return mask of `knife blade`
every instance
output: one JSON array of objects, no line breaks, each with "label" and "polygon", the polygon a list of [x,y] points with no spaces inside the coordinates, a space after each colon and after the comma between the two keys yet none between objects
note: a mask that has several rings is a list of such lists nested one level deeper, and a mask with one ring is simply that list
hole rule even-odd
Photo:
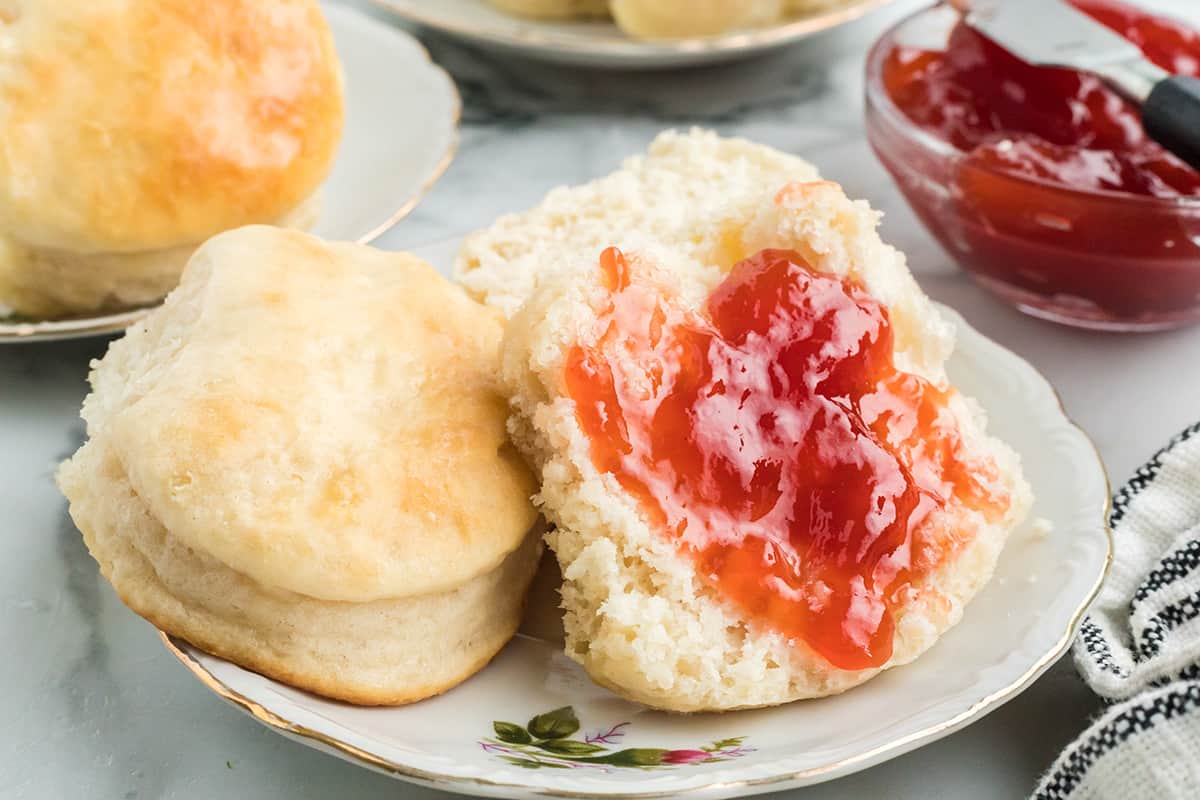
[{"label": "knife blade", "polygon": [[974,0],[968,4],[965,19],[969,25],[1022,60],[1035,65],[1063,67],[1097,74],[1114,84],[1114,88],[1139,105],[1143,103],[1154,85],[1170,75],[1148,60],[1136,45],[1063,0]]},{"label": "knife blade", "polygon": [[1141,108],[1143,125],[1150,137],[1200,171],[1200,78],[1172,75],[1149,60],[1136,45],[1063,0],[951,0],[967,24],[1021,60],[1034,65],[1062,67],[1095,74],[1115,91]]}]

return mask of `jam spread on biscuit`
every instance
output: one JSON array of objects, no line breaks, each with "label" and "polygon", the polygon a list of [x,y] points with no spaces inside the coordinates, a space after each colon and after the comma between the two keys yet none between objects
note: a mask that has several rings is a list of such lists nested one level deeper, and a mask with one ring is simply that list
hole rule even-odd
[{"label": "jam spread on biscuit", "polygon": [[970,541],[974,532],[961,510],[975,509],[994,521],[1003,515],[1010,503],[992,462],[968,459],[944,390],[895,366],[893,332],[887,310],[855,281],[813,271],[795,251],[766,250],[737,264],[699,312],[636,277],[623,253],[610,247],[600,258],[608,293],[593,330],[568,351],[564,379],[598,471],[611,473],[654,525],[694,560],[698,574],[751,620],[807,644],[837,668],[852,670],[883,666],[891,656],[897,611],[911,598],[913,584]]},{"label": "jam spread on biscuit", "polygon": [[[1067,69],[1033,66],[1021,61],[964,23],[954,27],[944,52],[901,47],[888,54],[883,73],[885,87],[896,104],[913,122],[970,155],[972,162],[1081,189],[1097,189],[1160,197],[1200,196],[1200,174],[1148,137],[1136,109],[1096,77]],[[1174,74],[1200,76],[1200,34],[1174,21],[1107,0],[1071,0],[1075,6],[1140,47],[1150,60]]]}]

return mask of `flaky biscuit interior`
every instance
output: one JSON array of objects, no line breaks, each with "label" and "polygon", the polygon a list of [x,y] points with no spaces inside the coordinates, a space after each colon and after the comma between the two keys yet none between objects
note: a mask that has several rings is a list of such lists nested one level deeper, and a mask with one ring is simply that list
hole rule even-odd
[{"label": "flaky biscuit interior", "polygon": [[[505,219],[468,240],[459,263],[470,288],[506,312],[520,307],[508,324],[502,352],[503,375],[514,408],[509,427],[515,441],[537,467],[543,484],[537,501],[555,527],[548,540],[562,567],[567,652],[598,682],[646,705],[677,711],[723,710],[768,705],[840,692],[871,678],[878,670],[847,671],[834,668],[801,642],[789,641],[743,618],[696,575],[691,562],[657,531],[612,475],[598,473],[563,380],[565,354],[589,330],[604,296],[596,263],[601,249],[613,244],[652,265],[664,290],[698,307],[734,261],[766,248],[796,249],[816,270],[855,277],[889,309],[896,338],[896,366],[945,386],[944,364],[953,347],[953,330],[918,288],[899,252],[881,242],[875,230],[879,216],[864,203],[849,200],[837,185],[819,180],[810,165],[760,146],[696,132],[661,135],[644,158],[631,160],[621,172],[582,187],[554,191],[540,207]],[[993,524],[975,515],[976,536],[951,559],[915,585],[914,600],[900,611],[890,668],[914,660],[961,618],[965,605],[989,579],[1008,533],[1024,518],[1032,499],[1015,452],[985,432],[986,418],[979,405],[955,392],[950,403],[963,432],[967,458],[991,458],[1013,503],[1003,519]],[[523,304],[513,287],[531,291]]]}]

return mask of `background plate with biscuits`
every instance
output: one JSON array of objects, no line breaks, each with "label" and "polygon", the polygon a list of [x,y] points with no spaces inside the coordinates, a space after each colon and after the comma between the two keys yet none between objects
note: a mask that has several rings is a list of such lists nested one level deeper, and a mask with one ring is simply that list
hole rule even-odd
[{"label": "background plate with biscuits", "polygon": [[728,32],[712,36],[650,41],[632,38],[609,20],[554,20],[523,18],[503,12],[484,0],[372,0],[375,4],[408,21],[472,43],[541,60],[580,66],[633,69],[695,66],[718,63],[773,50],[852,21],[892,0],[836,0],[828,5],[771,25]]},{"label": "background plate with biscuits", "polygon": [[[549,796],[629,797],[674,796],[732,797],[804,786],[855,772],[941,738],[971,723],[1020,693],[1065,652],[1081,616],[1108,568],[1112,544],[1105,522],[1110,491],[1103,467],[1090,440],[1066,417],[1053,388],[1030,364],[972,329],[958,314],[943,306],[938,309],[957,326],[958,345],[947,367],[953,383],[985,406],[992,430],[1019,451],[1037,498],[1031,517],[1046,521],[1018,530],[1005,548],[994,578],[968,607],[966,623],[952,629],[916,663],[892,670],[850,693],[776,708],[720,714],[673,715],[634,705],[593,684],[548,635],[519,634],[490,666],[449,693],[414,705],[392,708],[352,707],[300,691],[234,665],[164,635],[166,645],[209,689],[271,728],[314,747],[402,779],[450,791],[498,797]],[[420,249],[417,254],[447,273],[458,241]]]},{"label": "background plate with biscuits", "polygon": [[[455,151],[461,102],[453,81],[441,68],[433,64],[423,46],[411,36],[346,7],[331,4],[323,7],[344,71],[346,110],[343,138],[330,176],[322,187],[321,212],[311,232],[327,239],[370,242],[410,212],[449,165]],[[0,343],[77,338],[119,332],[145,315],[147,307],[93,315],[47,320],[0,316]],[[419,118],[409,113],[416,108],[422,109]]]}]

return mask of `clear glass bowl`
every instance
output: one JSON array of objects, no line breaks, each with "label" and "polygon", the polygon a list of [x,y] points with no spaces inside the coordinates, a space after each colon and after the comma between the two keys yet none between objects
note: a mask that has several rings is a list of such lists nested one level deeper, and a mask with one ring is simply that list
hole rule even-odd
[{"label": "clear glass bowl", "polygon": [[866,125],[869,142],[919,218],[958,263],[982,285],[1030,315],[1081,327],[1126,331],[1170,328],[1200,321],[1200,200],[1193,198],[1153,198],[1113,192],[1075,189],[982,166],[947,142],[914,125],[889,96],[883,84],[883,66],[888,55],[896,46],[942,49],[958,15],[946,6],[933,6],[902,20],[879,39],[868,56],[866,80]]}]

